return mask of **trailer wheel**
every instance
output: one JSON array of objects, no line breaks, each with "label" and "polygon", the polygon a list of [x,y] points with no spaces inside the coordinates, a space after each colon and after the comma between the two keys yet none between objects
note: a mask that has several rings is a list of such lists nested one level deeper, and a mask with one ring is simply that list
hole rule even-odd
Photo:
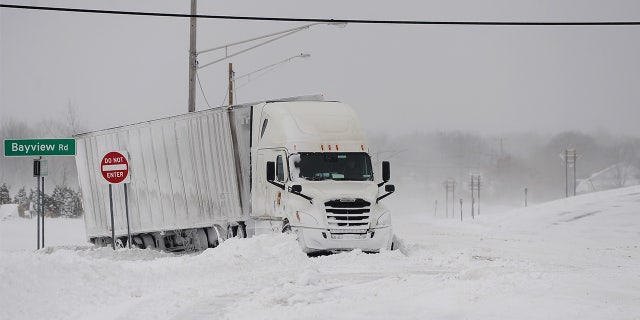
[{"label": "trailer wheel", "polygon": [[116,239],[115,243],[115,247],[119,249],[125,248],[125,241],[121,240],[123,239],[117,238],[119,239]]},{"label": "trailer wheel", "polygon": [[240,238],[246,238],[247,236],[246,232],[246,228],[245,228],[244,224],[241,223],[237,226],[236,231],[236,236]]},{"label": "trailer wheel", "polygon": [[144,243],[141,237],[139,236],[133,236],[132,239],[132,247],[139,248],[143,249],[144,247]]},{"label": "trailer wheel", "polygon": [[206,233],[204,229],[197,229],[194,238],[195,251],[202,251],[207,249],[208,247],[208,242]]},{"label": "trailer wheel", "polygon": [[234,231],[234,227],[231,225],[230,224],[227,228],[227,234],[226,238],[228,239],[232,238],[236,236],[236,233]]},{"label": "trailer wheel", "polygon": [[144,247],[144,249],[154,249],[156,248],[155,243],[152,236],[148,234],[145,234],[141,236],[143,241]]},{"label": "trailer wheel", "polygon": [[216,225],[213,226],[205,229],[208,240],[208,244],[210,248],[214,248],[221,244],[225,239],[223,235],[223,230],[220,226]]}]

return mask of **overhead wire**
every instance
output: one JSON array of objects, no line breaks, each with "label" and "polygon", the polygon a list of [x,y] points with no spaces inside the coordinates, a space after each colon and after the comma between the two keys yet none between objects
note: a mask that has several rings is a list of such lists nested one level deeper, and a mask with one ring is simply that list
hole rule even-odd
[{"label": "overhead wire", "polygon": [[74,8],[39,6],[16,5],[6,4],[0,4],[0,8],[65,12],[103,14],[161,17],[188,18],[234,20],[263,21],[294,22],[344,23],[355,24],[378,24],[401,25],[461,25],[484,26],[631,26],[640,25],[640,21],[528,21],[440,21],[418,20],[382,20],[360,19],[342,19],[308,18],[276,17],[254,16],[216,15],[188,14],[153,12],[106,10]]},{"label": "overhead wire", "polygon": [[208,101],[204,91],[200,80],[197,71],[196,72],[196,78],[202,94],[205,101],[205,102],[210,109],[211,107]]}]

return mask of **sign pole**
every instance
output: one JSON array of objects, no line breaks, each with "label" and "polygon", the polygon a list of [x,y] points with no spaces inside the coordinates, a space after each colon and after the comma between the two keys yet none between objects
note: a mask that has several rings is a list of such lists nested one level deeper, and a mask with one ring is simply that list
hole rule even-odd
[{"label": "sign pole", "polygon": [[565,149],[565,197],[568,198],[568,149]]},{"label": "sign pole", "polygon": [[477,213],[478,217],[480,214],[480,193],[481,185],[480,180],[481,176],[478,176],[477,179],[477,194],[478,198]]},{"label": "sign pole", "polygon": [[127,225],[127,231],[128,237],[127,241],[128,245],[128,248],[131,249],[131,235],[130,230],[129,215],[128,200],[127,183],[124,183],[125,206],[126,217]]},{"label": "sign pole", "polygon": [[36,208],[37,228],[37,248],[39,251],[40,247],[40,176],[36,176],[37,185],[37,189],[36,204],[35,208]]},{"label": "sign pole", "polygon": [[45,246],[45,212],[44,203],[45,185],[45,176],[41,177],[42,189],[42,195],[43,193],[42,200],[42,244],[42,248],[46,247]]},{"label": "sign pole", "polygon": [[475,188],[474,181],[475,181],[474,176],[475,175],[471,174],[471,213],[472,219],[474,215],[475,201],[475,196],[474,192]]},{"label": "sign pole", "polygon": [[111,221],[112,235],[112,247],[114,251],[115,249],[115,235],[114,218],[113,207],[112,188],[112,184],[109,184],[109,190],[110,210]]},{"label": "sign pole", "polygon": [[114,184],[125,183],[124,191],[125,193],[125,198],[127,222],[128,243],[130,244],[131,240],[129,224],[128,209],[127,189],[126,185],[129,181],[129,164],[126,156],[127,152],[125,151],[117,152],[119,151],[111,151],[104,155],[101,162],[100,167],[101,174],[109,185],[109,198],[112,235],[112,247],[115,251],[115,227],[114,218],[112,185]]}]

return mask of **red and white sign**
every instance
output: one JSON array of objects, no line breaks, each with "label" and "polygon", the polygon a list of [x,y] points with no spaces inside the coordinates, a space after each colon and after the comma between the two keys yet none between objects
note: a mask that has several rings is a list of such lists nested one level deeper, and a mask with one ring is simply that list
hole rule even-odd
[{"label": "red and white sign", "polygon": [[126,152],[120,151],[112,151],[103,156],[100,167],[101,174],[108,183],[114,184],[118,184],[124,182],[129,182],[129,167],[127,157],[125,156]]}]

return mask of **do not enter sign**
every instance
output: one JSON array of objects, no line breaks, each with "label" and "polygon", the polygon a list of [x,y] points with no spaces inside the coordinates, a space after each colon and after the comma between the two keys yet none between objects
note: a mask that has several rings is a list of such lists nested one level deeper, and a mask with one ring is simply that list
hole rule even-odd
[{"label": "do not enter sign", "polygon": [[129,167],[127,157],[125,156],[126,152],[113,151],[108,153],[103,157],[101,162],[100,169],[102,175],[107,182],[113,184],[117,184],[129,181]]}]

